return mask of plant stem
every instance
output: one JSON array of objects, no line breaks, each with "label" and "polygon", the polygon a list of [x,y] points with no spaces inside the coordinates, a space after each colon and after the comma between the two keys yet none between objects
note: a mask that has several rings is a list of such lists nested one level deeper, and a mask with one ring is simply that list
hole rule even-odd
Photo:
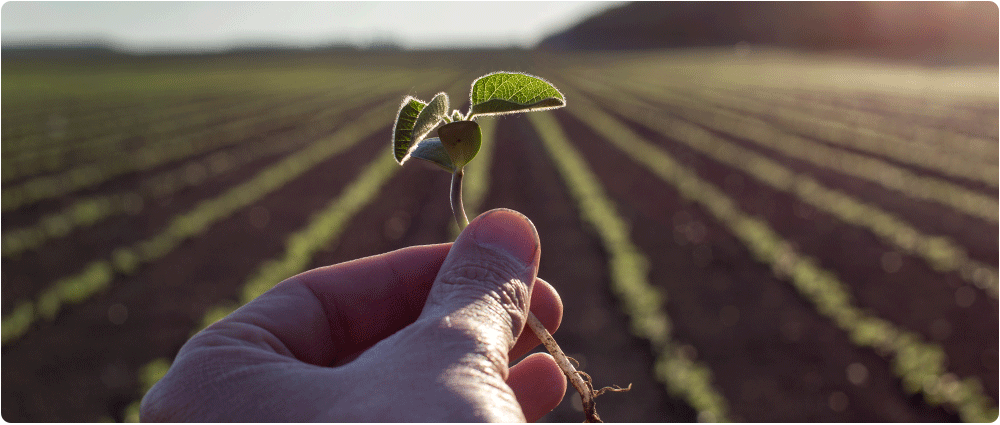
[{"label": "plant stem", "polygon": [[[631,383],[627,389],[616,387],[605,387],[598,391],[594,391],[589,375],[577,370],[570,361],[569,357],[563,352],[553,337],[535,315],[529,311],[527,319],[527,326],[531,329],[555,360],[557,364],[568,380],[581,396],[581,400],[585,415],[585,422],[603,422],[597,413],[594,398],[606,391],[628,391],[631,387]],[[464,175],[464,168],[458,170],[453,173],[451,184],[451,205],[456,221],[459,225],[460,229],[464,229],[469,223],[462,200],[462,179]]]},{"label": "plant stem", "polygon": [[451,207],[457,223],[462,230],[470,223],[466,215],[462,199],[462,181],[464,174],[464,167],[454,171],[451,182],[451,192],[450,197]]}]

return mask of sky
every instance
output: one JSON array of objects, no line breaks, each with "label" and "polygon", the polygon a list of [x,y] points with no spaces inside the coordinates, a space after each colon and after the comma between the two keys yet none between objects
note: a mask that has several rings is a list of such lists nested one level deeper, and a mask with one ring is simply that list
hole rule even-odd
[{"label": "sky", "polygon": [[592,1],[514,1],[498,2],[476,1],[428,2],[409,1],[397,2],[366,1],[352,2],[62,2],[15,2],[5,2],[0,10],[0,36],[4,45],[43,42],[65,44],[110,41],[119,49],[132,51],[183,50],[205,51],[220,50],[235,46],[261,43],[305,47],[344,43],[362,47],[390,41],[403,48],[414,49],[462,47],[531,47],[548,35],[561,31],[587,17],[625,2]]}]

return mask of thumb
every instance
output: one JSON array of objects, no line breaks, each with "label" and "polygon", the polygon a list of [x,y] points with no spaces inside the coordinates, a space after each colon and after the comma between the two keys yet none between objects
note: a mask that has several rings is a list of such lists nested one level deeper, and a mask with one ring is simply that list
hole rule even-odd
[{"label": "thumb", "polygon": [[430,422],[523,422],[525,418],[515,394],[506,382],[508,374],[508,353],[526,321],[532,285],[536,277],[540,250],[536,231],[528,218],[511,210],[492,210],[476,218],[455,241],[439,270],[419,318],[409,326],[376,344],[357,359],[339,370],[345,382],[353,382],[352,389],[336,399],[341,407],[376,412],[385,421],[396,421],[401,417]]},{"label": "thumb", "polygon": [[510,209],[496,209],[482,214],[471,222],[454,243],[439,272],[431,289],[420,319],[464,331],[457,334],[474,340],[502,377],[506,378],[508,360],[506,356],[526,323],[532,285],[536,277],[540,253],[540,244],[534,225],[523,215]]}]

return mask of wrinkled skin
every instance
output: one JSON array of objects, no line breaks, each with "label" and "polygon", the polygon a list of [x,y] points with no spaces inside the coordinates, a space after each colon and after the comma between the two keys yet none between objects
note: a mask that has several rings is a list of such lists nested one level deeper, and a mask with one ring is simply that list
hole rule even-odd
[{"label": "wrinkled skin", "polygon": [[551,332],[557,328],[562,315],[562,303],[552,287],[536,277],[541,245],[532,223],[521,214],[508,210],[493,210],[475,219],[454,243],[412,247],[305,272],[289,279],[193,337],[181,349],[168,373],[144,397],[141,410],[142,421],[253,422],[269,421],[292,422],[387,422],[410,421],[430,422],[515,421],[536,420],[559,404],[566,391],[566,381],[549,354],[535,353],[508,369],[508,360],[521,357],[540,343],[531,331],[523,332],[528,307]]}]

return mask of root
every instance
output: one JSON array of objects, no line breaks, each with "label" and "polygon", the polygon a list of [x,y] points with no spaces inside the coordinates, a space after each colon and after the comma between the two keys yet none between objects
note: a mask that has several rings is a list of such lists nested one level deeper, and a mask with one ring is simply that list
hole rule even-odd
[{"label": "root", "polygon": [[[565,355],[552,336],[533,314],[529,312],[528,319],[528,324],[531,329],[538,337],[552,356],[571,384],[581,396],[581,401],[585,415],[585,422],[603,422],[597,412],[594,398],[608,391],[615,392],[624,392],[631,390],[631,383],[627,388],[615,387],[604,387],[597,391],[594,390],[591,377],[586,373],[576,369],[579,365],[578,361]],[[572,363],[577,363],[575,367]]]}]

